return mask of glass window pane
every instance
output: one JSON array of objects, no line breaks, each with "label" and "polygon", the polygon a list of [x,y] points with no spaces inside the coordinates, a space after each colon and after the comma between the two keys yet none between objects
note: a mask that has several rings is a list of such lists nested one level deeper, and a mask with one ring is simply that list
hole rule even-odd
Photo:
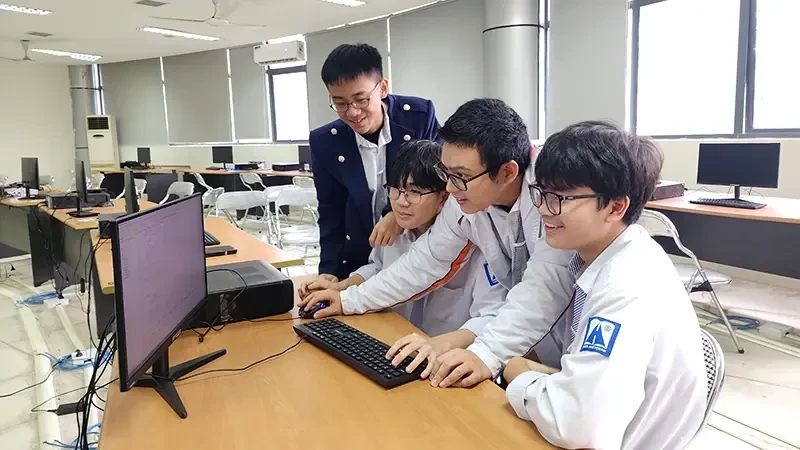
[{"label": "glass window pane", "polygon": [[730,0],[670,0],[644,6],[640,9],[637,120],[637,133],[647,135],[727,134],[734,132],[735,98],[739,25],[739,2]]},{"label": "glass window pane", "polygon": [[757,129],[800,128],[800,116],[797,111],[800,100],[800,61],[797,57],[797,52],[800,47],[800,29],[797,25],[797,19],[800,15],[800,3],[796,0],[758,0],[756,17],[754,107],[753,127]]},{"label": "glass window pane", "polygon": [[276,140],[281,141],[307,141],[309,134],[309,128],[306,72],[299,72],[275,75],[272,76],[274,99],[276,128],[275,132]]}]

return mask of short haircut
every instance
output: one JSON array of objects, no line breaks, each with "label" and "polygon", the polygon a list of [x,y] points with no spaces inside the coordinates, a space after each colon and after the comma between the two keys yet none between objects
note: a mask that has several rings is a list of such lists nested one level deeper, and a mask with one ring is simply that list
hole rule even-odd
[{"label": "short haircut", "polygon": [[530,166],[531,160],[530,154],[532,146],[525,123],[515,110],[499,99],[482,98],[469,101],[458,108],[439,130],[438,136],[446,143],[462,147],[476,147],[482,161],[490,171],[489,174],[492,178],[496,176],[500,166],[509,161],[516,161],[522,174]]},{"label": "short haircut", "polygon": [[367,75],[376,74],[379,78],[383,79],[383,72],[382,57],[379,51],[374,47],[368,44],[360,43],[358,44],[342,44],[335,48],[327,57],[321,69],[321,76],[325,85],[329,86],[354,80],[362,75]]},{"label": "short haircut", "polygon": [[408,186],[409,177],[411,177],[414,185],[422,189],[433,191],[444,191],[446,187],[446,182],[440,179],[434,167],[441,161],[441,144],[428,140],[417,140],[402,144],[389,171],[388,186],[404,189]]},{"label": "short haircut", "polygon": [[545,142],[536,160],[535,173],[537,183],[549,189],[566,190],[584,186],[603,196],[599,203],[604,207],[613,199],[627,197],[631,200],[623,219],[627,225],[637,221],[646,203],[652,196],[659,178],[663,163],[663,154],[652,139],[631,134],[610,123],[599,121],[585,121],[567,127],[549,137]]}]

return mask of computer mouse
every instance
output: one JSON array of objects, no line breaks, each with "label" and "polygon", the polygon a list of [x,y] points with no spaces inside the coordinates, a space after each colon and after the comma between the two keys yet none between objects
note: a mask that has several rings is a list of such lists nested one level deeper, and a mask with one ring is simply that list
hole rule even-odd
[{"label": "computer mouse", "polygon": [[315,313],[320,310],[326,308],[330,306],[330,301],[321,301],[313,306],[310,310],[307,311],[303,309],[300,309],[299,314],[300,318],[307,319],[312,319]]}]

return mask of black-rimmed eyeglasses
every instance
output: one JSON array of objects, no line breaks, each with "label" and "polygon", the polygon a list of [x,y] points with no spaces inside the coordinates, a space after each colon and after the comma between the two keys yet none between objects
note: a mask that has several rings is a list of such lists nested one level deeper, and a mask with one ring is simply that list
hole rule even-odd
[{"label": "black-rimmed eyeglasses", "polygon": [[542,206],[543,203],[546,204],[547,210],[554,215],[560,215],[562,211],[562,202],[572,200],[596,198],[602,198],[603,194],[591,194],[564,196],[550,191],[545,191],[540,185],[529,185],[530,190],[534,206],[538,208]]}]

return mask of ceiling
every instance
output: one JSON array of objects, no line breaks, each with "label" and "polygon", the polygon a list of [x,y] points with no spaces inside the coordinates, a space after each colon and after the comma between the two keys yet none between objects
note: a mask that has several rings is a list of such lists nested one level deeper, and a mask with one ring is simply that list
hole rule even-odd
[{"label": "ceiling", "polygon": [[[351,7],[328,3],[321,0],[220,0],[224,3],[239,2],[239,7],[227,18],[230,22],[265,26],[261,28],[233,26],[214,26],[203,23],[186,23],[154,19],[147,16],[162,16],[197,19],[208,19],[215,10],[211,0],[160,0],[168,4],[157,7],[142,6],[131,0],[0,0],[1,3],[53,11],[51,15],[39,16],[0,10],[0,57],[20,58],[24,55],[19,40],[31,39],[31,47],[99,55],[103,57],[97,63],[125,61],[246,45],[289,35],[303,34],[428,4],[432,0],[365,0],[365,5]],[[219,41],[211,42],[163,36],[136,30],[146,26],[166,28],[218,37]],[[29,57],[38,62],[69,64],[82,64],[74,59],[46,55],[32,52]],[[52,33],[52,37],[42,38],[28,35],[29,32]]]}]

